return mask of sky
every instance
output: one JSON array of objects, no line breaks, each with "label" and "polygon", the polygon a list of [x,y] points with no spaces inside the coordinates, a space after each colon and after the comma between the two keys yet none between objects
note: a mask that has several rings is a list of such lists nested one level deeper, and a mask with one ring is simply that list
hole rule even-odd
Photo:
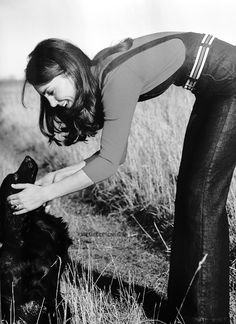
[{"label": "sky", "polygon": [[79,47],[91,58],[100,50],[117,42],[127,37],[136,37],[160,31],[193,31],[212,34],[236,45],[236,0],[134,0],[0,0],[0,79],[13,77],[19,79],[24,77],[24,70],[27,63],[27,56],[41,40],[52,37],[62,38],[72,42]]}]

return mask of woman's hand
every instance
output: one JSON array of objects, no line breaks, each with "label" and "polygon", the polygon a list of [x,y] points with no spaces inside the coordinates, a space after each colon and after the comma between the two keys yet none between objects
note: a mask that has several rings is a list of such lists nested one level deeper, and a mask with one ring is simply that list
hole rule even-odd
[{"label": "woman's hand", "polygon": [[14,215],[19,215],[33,210],[43,205],[47,202],[52,200],[77,191],[85,188],[94,184],[94,183],[81,168],[85,163],[84,162],[77,165],[65,168],[48,174],[42,178],[37,181],[36,184],[30,184],[28,183],[24,184],[20,183],[16,184],[12,184],[12,188],[23,190],[15,194],[11,195],[7,199],[9,203],[15,210]]},{"label": "woman's hand", "polygon": [[11,195],[7,198],[8,203],[16,210],[12,213],[15,215],[19,215],[33,210],[43,205],[48,200],[45,188],[44,186],[40,186],[33,184],[25,183],[27,184],[20,183],[18,184],[12,184],[13,189],[23,189],[23,190],[15,194]]}]

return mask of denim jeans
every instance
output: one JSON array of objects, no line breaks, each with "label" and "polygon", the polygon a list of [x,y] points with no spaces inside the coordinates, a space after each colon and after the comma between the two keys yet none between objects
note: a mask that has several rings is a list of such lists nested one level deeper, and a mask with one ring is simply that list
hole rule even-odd
[{"label": "denim jeans", "polygon": [[[185,324],[211,324],[216,323],[229,324],[229,241],[228,224],[225,206],[236,161],[236,48],[228,43],[215,39],[209,53],[208,58],[194,92],[196,99],[187,128],[178,178],[175,206],[175,218],[170,267],[169,281],[168,286],[169,322],[174,323],[177,313]],[[176,83],[179,85],[183,85],[192,66],[197,49],[195,45],[199,43],[199,38],[193,34],[186,34],[188,47],[186,60]],[[194,47],[194,36],[196,39]]]}]

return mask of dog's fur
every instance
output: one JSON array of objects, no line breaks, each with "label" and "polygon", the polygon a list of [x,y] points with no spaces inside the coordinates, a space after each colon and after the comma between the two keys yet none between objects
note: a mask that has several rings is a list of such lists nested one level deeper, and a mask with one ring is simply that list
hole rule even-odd
[{"label": "dog's fur", "polygon": [[64,310],[63,301],[60,293],[59,282],[61,274],[68,260],[68,248],[72,242],[69,237],[66,225],[61,219],[46,213],[43,206],[31,212],[20,215],[13,215],[13,211],[11,207],[7,202],[7,197],[17,191],[12,188],[10,184],[17,183],[34,183],[37,172],[37,165],[33,159],[27,156],[20,166],[17,172],[8,175],[4,180],[0,189],[0,241],[2,244],[0,251],[0,269],[1,291],[2,316],[8,323],[31,324],[35,323],[42,324],[62,323],[64,321],[57,319],[64,316]]}]

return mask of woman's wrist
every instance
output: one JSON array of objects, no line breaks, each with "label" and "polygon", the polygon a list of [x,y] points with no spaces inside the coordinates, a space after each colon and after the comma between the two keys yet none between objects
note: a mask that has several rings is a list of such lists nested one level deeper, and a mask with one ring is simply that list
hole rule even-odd
[{"label": "woman's wrist", "polygon": [[46,197],[46,201],[49,201],[62,196],[78,191],[87,187],[94,184],[94,182],[87,176],[83,170],[79,170],[68,176],[64,177],[63,178],[63,179],[57,182],[55,182],[44,187],[44,191],[43,195]]},{"label": "woman's wrist", "polygon": [[52,200],[56,198],[57,198],[55,194],[55,190],[53,190],[53,188],[52,184],[49,184],[49,185],[42,187],[44,200],[46,200],[43,202],[47,202]]}]

